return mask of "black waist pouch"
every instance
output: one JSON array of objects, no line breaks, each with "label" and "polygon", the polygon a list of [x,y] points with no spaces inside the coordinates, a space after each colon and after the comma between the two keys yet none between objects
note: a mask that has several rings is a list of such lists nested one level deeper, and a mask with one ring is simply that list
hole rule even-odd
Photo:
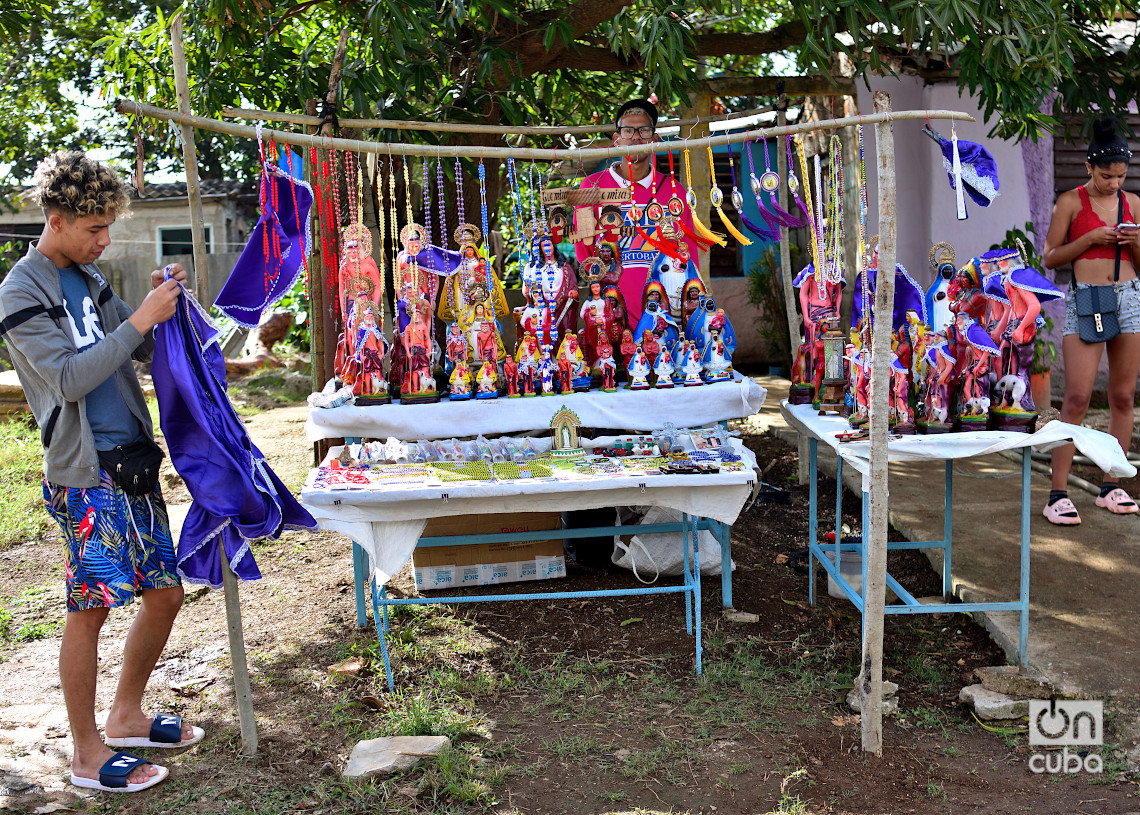
[{"label": "black waist pouch", "polygon": [[126,445],[120,445],[108,451],[98,451],[100,465],[111,477],[115,484],[122,488],[130,496],[148,495],[158,483],[160,467],[164,454],[159,446],[152,440],[145,438],[139,441]]}]

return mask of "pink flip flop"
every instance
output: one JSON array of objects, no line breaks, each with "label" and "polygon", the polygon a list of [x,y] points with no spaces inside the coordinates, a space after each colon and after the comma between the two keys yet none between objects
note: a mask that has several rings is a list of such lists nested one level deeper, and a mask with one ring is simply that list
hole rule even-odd
[{"label": "pink flip flop", "polygon": [[1061,499],[1050,505],[1046,505],[1042,513],[1047,520],[1056,525],[1078,525],[1082,522],[1078,512],[1072,501],[1067,497]]},{"label": "pink flip flop", "polygon": [[1115,514],[1132,514],[1140,512],[1140,508],[1134,500],[1121,488],[1117,488],[1110,491],[1106,496],[1098,496],[1096,499],[1096,505],[1102,507]]}]

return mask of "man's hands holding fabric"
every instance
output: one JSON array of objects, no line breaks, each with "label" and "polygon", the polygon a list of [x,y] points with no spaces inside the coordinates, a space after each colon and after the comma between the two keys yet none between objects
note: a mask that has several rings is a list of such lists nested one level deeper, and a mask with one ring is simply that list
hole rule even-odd
[{"label": "man's hands holding fabric", "polygon": [[[178,280],[172,274],[172,278],[161,283],[150,292],[139,307],[127,320],[143,335],[158,324],[169,320],[174,314],[181,291]],[[186,273],[182,271],[183,279]],[[162,275],[161,270],[157,274]]]},{"label": "man's hands holding fabric", "polygon": [[[169,276],[180,283],[185,284],[187,280],[187,272],[181,264],[176,263],[169,266]],[[166,278],[164,269],[157,269],[151,272],[152,288],[156,289],[163,284]]]}]

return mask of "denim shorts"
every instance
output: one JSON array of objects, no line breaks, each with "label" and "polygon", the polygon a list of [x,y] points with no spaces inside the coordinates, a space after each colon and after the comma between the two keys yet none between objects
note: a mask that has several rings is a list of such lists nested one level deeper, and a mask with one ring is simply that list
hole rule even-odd
[{"label": "denim shorts", "polygon": [[[1140,333],[1140,278],[1114,284],[1116,289],[1118,302],[1117,317],[1121,333]],[[1066,290],[1065,305],[1065,316],[1063,335],[1079,334],[1075,297],[1075,291],[1071,286]],[[1076,283],[1077,288],[1087,288],[1093,284]]]}]

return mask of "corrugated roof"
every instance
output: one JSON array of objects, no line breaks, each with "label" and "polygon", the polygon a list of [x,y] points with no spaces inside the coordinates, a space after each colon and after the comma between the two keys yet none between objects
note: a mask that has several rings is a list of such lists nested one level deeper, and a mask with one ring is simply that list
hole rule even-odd
[{"label": "corrugated roof", "polygon": [[[222,179],[202,179],[200,183],[201,195],[206,196],[212,196],[235,197],[255,194],[256,188],[252,182],[234,181]],[[174,183],[146,184],[144,197],[140,198],[135,190],[131,188],[130,192],[131,198],[143,201],[154,199],[187,198],[187,182],[176,182]]]}]

